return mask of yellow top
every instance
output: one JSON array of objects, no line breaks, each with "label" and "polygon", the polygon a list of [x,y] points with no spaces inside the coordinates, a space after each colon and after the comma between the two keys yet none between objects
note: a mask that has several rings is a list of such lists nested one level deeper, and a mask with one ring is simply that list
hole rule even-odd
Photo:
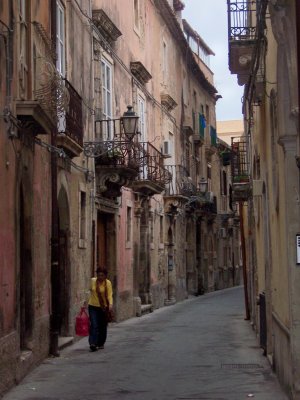
[{"label": "yellow top", "polygon": [[[108,306],[106,299],[105,292],[105,287],[107,287],[107,298],[110,306],[111,305],[113,304],[112,291],[112,285],[110,281],[111,280],[106,279],[106,280],[100,283],[98,282],[101,298],[102,296],[103,304],[106,306]],[[95,277],[91,279],[90,296],[88,304],[92,306],[99,307],[101,306],[99,300],[97,290],[97,278]]]}]

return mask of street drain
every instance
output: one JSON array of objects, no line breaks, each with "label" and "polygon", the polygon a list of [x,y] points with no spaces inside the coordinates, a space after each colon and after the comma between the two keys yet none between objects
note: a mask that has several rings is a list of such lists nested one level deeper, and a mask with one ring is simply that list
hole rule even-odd
[{"label": "street drain", "polygon": [[248,363],[250,364],[221,364],[221,368],[226,369],[260,369],[264,367],[258,364]]}]

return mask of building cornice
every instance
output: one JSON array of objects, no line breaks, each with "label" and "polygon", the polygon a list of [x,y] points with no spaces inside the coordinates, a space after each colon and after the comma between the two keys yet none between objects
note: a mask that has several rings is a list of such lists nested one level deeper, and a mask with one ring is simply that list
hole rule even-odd
[{"label": "building cornice", "polygon": [[169,30],[179,45],[183,53],[189,67],[194,76],[198,79],[204,89],[213,97],[214,97],[217,92],[217,90],[206,78],[204,74],[195,60],[193,53],[187,41],[179,23],[178,22],[173,10],[172,9],[167,0],[154,0],[155,5],[160,12]]}]

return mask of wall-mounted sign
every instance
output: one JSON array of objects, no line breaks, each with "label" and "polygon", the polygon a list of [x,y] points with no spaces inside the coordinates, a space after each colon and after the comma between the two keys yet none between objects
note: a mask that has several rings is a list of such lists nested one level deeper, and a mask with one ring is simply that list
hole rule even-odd
[{"label": "wall-mounted sign", "polygon": [[300,266],[300,234],[297,234],[296,237],[296,248],[297,264],[299,264]]}]

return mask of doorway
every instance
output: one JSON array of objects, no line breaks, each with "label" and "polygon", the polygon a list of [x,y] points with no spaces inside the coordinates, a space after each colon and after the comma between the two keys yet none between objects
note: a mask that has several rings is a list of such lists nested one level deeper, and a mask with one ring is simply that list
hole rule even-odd
[{"label": "doorway", "polygon": [[32,335],[34,314],[33,309],[33,281],[32,276],[33,272],[32,259],[32,253],[31,249],[32,245],[31,228],[32,226],[30,214],[28,208],[27,200],[24,195],[23,188],[20,189],[20,208],[19,229],[20,235],[19,239],[20,271],[19,301],[20,319],[19,317],[20,335],[20,351],[31,350],[30,342]]},{"label": "doorway", "polygon": [[69,321],[70,299],[70,287],[71,281],[70,274],[71,276],[69,254],[69,224],[70,226],[69,207],[66,190],[62,187],[60,190],[58,198],[58,225],[59,229],[58,234],[58,261],[59,267],[56,272],[57,273],[56,280],[58,286],[54,294],[54,288],[52,288],[52,297],[54,301],[54,306],[57,315],[58,331],[59,336],[69,336]]}]

